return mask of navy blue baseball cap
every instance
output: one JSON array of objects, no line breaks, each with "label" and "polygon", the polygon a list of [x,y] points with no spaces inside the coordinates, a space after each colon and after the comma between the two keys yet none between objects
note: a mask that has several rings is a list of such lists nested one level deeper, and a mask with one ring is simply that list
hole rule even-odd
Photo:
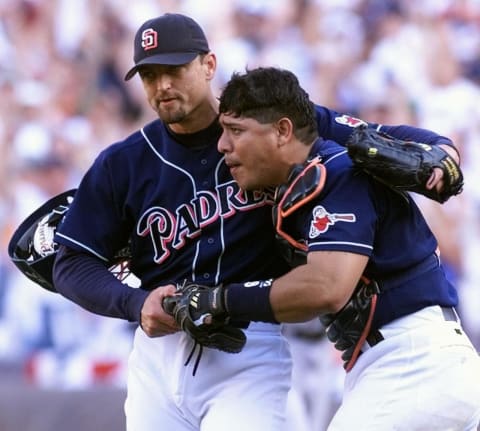
[{"label": "navy blue baseball cap", "polygon": [[124,79],[128,80],[132,78],[138,70],[138,66],[149,64],[174,65],[179,65],[186,64],[192,61],[197,55],[209,52],[208,42],[202,29],[197,22],[187,16],[179,14],[168,13],[159,17],[149,20],[142,24],[135,36],[134,43],[134,60],[135,66],[129,70]]}]

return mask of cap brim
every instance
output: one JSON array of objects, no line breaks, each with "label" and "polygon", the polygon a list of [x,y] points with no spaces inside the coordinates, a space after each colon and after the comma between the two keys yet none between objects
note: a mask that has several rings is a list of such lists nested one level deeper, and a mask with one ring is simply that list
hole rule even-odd
[{"label": "cap brim", "polygon": [[159,54],[147,57],[137,62],[135,66],[130,69],[125,76],[124,79],[126,81],[130,80],[135,74],[138,70],[139,66],[151,64],[168,65],[181,65],[189,63],[195,59],[199,54],[198,52],[190,52],[188,53],[171,53]]}]

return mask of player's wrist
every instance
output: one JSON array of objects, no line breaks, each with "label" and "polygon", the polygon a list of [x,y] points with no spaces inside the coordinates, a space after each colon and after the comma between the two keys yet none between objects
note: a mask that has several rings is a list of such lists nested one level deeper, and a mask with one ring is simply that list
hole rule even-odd
[{"label": "player's wrist", "polygon": [[189,305],[189,310],[193,320],[196,322],[200,322],[205,323],[205,318],[209,316],[216,321],[225,321],[228,317],[228,313],[225,304],[225,289],[222,284],[218,286],[205,290],[199,291],[197,295],[193,295]]},{"label": "player's wrist", "polygon": [[227,317],[228,313],[227,308],[225,302],[225,288],[222,284],[209,291],[208,295],[207,295],[202,299],[209,302],[205,305],[209,310],[214,318]]},{"label": "player's wrist", "polygon": [[241,283],[235,283],[229,284],[224,287],[224,298],[226,310],[231,319],[237,320],[256,321],[260,321],[272,323],[279,323],[276,319],[273,312],[270,301],[270,291],[273,283],[273,279]]}]

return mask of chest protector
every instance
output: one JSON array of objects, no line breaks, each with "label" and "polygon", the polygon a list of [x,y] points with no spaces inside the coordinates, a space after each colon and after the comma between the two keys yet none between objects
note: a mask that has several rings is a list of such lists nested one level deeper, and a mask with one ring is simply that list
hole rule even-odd
[{"label": "chest protector", "polygon": [[298,266],[305,263],[308,246],[303,238],[295,239],[295,235],[284,230],[284,226],[288,218],[305,205],[320,194],[325,184],[326,176],[326,168],[321,162],[321,158],[317,156],[313,159],[308,161],[304,164],[295,165],[290,174],[287,183],[278,187],[275,194],[275,204],[273,208],[273,220],[276,231],[277,240],[282,254],[289,264],[293,267]]}]

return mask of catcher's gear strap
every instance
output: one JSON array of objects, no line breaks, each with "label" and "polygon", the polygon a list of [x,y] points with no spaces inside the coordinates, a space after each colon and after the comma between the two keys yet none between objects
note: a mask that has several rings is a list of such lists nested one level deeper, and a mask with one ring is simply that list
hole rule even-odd
[{"label": "catcher's gear strap", "polygon": [[380,292],[377,282],[362,277],[348,303],[338,312],[334,314],[327,314],[320,317],[320,320],[326,328],[326,333],[328,338],[334,345],[336,349],[343,352],[341,357],[344,362],[344,367],[347,372],[351,370],[361,352],[362,347],[370,333],[372,322],[376,307],[377,297]]},{"label": "catcher's gear strap", "polygon": [[303,241],[297,240],[283,230],[283,224],[284,220],[300,208],[313,199],[321,192],[325,184],[326,176],[326,167],[321,163],[321,159],[318,156],[303,165],[298,165],[293,168],[288,180],[286,184],[277,188],[275,198],[275,204],[273,212],[274,223],[278,237],[284,240],[296,249],[305,252],[309,249]]}]

